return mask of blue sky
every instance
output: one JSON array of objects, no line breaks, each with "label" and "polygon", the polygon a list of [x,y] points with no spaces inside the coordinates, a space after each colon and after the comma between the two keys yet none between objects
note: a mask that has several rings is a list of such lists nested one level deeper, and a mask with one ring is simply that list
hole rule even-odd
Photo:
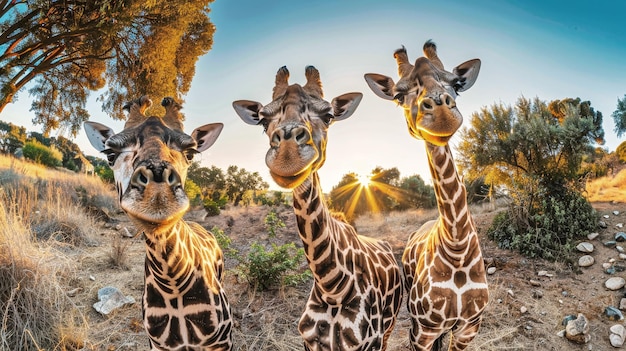
[{"label": "blue sky", "polygon": [[[481,72],[475,85],[456,101],[467,122],[473,112],[496,103],[513,104],[521,96],[546,100],[574,97],[590,100],[594,108],[603,114],[607,148],[613,152],[619,143],[611,116],[619,99],[626,94],[626,28],[623,24],[626,4],[619,1],[569,1],[566,6],[560,1],[504,1],[327,0],[309,1],[285,0],[264,1],[252,0],[216,0],[211,6],[211,19],[216,27],[213,49],[198,61],[196,74],[190,91],[185,98],[186,129],[189,133],[198,125],[221,121],[226,125],[215,145],[201,156],[203,166],[215,165],[225,170],[230,165],[236,165],[250,171],[257,171],[275,189],[264,162],[269,140],[260,129],[243,123],[231,108],[232,101],[242,99],[254,100],[266,104],[270,102],[275,74],[279,67],[286,65],[291,73],[290,83],[304,83],[304,67],[312,64],[320,71],[326,99],[354,91],[363,92],[364,98],[353,116],[330,127],[326,163],[320,172],[323,188],[327,192],[348,172],[366,174],[378,166],[385,168],[397,167],[403,177],[419,173],[428,183],[430,179],[423,143],[408,136],[401,108],[372,94],[362,77],[366,73],[381,73],[397,78],[393,52],[402,45],[406,47],[411,61],[422,55],[421,48],[425,40],[432,39],[437,43],[440,58],[448,69],[474,57],[482,60]],[[29,130],[41,130],[31,125],[30,101],[27,91],[22,91],[18,103],[10,105],[0,114],[0,119],[24,126]],[[119,131],[124,123],[112,120],[103,113],[94,95],[88,107],[94,120],[108,125]],[[76,140],[86,154],[99,156],[81,133]]]}]

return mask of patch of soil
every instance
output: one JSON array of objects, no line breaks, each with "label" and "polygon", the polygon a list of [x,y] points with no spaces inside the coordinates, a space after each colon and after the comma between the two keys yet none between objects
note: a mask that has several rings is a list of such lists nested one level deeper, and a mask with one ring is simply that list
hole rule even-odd
[{"label": "patch of soil", "polygon": [[[607,229],[598,229],[599,237],[593,240],[595,264],[588,268],[582,268],[526,258],[516,253],[500,249],[484,235],[497,211],[478,210],[472,212],[481,237],[481,243],[486,264],[496,268],[495,273],[488,276],[491,300],[486,310],[479,334],[468,350],[585,350],[606,351],[615,349],[609,344],[609,328],[618,322],[609,320],[603,313],[607,306],[618,307],[625,291],[610,291],[604,287],[604,282],[611,276],[626,276],[626,272],[618,272],[612,275],[606,274],[601,264],[615,259],[615,264],[626,265],[620,258],[617,250],[603,245],[605,241],[612,240],[616,232],[624,231],[615,225],[626,222],[626,203],[593,203],[607,225]],[[89,350],[148,351],[148,341],[141,322],[141,300],[145,251],[141,234],[131,238],[118,239],[125,233],[124,227],[135,233],[124,214],[115,214],[118,223],[97,229],[100,243],[99,247],[85,247],[76,259],[82,269],[67,291],[80,288],[73,300],[89,325],[88,336]],[[262,292],[256,291],[234,271],[237,261],[227,258],[225,284],[236,322],[234,332],[234,350],[302,350],[302,343],[296,327],[310,290],[311,280],[300,286]],[[287,226],[278,230],[276,238],[269,238],[264,219],[271,208],[254,206],[245,208],[229,208],[216,217],[204,217],[203,211],[193,212],[186,216],[209,229],[219,227],[232,241],[232,246],[241,253],[247,252],[249,245],[254,242],[282,244],[292,242],[301,247],[291,206],[273,208]],[[384,239],[390,242],[399,261],[409,234],[437,213],[410,212],[356,219],[356,227],[360,234]],[[137,301],[134,305],[126,306],[108,316],[99,315],[92,306],[97,300],[97,290],[105,286],[115,286]],[[575,344],[556,334],[565,328],[560,323],[566,315],[583,313],[590,322],[591,341],[585,345]],[[404,303],[389,343],[389,351],[407,350],[410,321]],[[115,265],[111,257],[122,248],[125,265]],[[547,275],[539,276],[538,271],[546,271]]]}]

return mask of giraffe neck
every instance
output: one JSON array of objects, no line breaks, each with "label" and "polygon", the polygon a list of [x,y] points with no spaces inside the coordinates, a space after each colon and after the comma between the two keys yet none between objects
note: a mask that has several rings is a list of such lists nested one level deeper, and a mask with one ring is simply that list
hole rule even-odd
[{"label": "giraffe neck", "polygon": [[457,245],[463,245],[466,241],[469,234],[475,232],[471,217],[468,208],[466,193],[466,189],[457,172],[449,145],[439,146],[426,142],[426,147],[433,184],[440,216],[439,235],[447,242]]},{"label": "giraffe neck", "polygon": [[202,271],[207,285],[217,294],[217,284],[219,272],[215,272],[214,268],[209,266],[221,261],[221,254],[215,249],[217,244],[207,240],[202,236],[194,235],[194,233],[201,233],[206,231],[200,225],[179,220],[165,230],[145,232],[146,250],[146,269],[150,271],[156,276],[160,286],[164,291],[177,291],[181,292],[189,288],[188,284],[194,279],[198,270]]},{"label": "giraffe neck", "polygon": [[[307,260],[316,282],[318,286],[324,290],[332,292],[338,283],[329,279],[337,274],[330,272],[331,268],[339,268],[340,263],[336,256],[339,248],[352,238],[351,231],[351,226],[332,217],[325,203],[324,196],[321,188],[318,174],[314,171],[307,180],[293,190],[293,205],[299,231]],[[342,235],[336,235],[341,231]]]}]

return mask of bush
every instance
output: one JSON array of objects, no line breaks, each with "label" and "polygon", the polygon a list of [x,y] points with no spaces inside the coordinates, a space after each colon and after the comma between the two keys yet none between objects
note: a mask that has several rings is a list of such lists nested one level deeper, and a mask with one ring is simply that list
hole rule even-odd
[{"label": "bush", "polygon": [[597,227],[598,218],[597,214],[588,201],[581,194],[567,189],[560,197],[546,196],[536,208],[531,208],[530,212],[521,206],[511,207],[508,211],[502,212],[497,215],[487,233],[488,237],[496,242],[500,248],[515,250],[530,258],[542,258],[552,261],[563,260],[567,262],[572,260],[572,253],[577,241],[583,238]]},{"label": "bush", "polygon": [[256,287],[260,291],[269,289],[278,286],[292,286],[300,283],[310,277],[309,269],[302,273],[297,273],[297,270],[301,264],[304,256],[304,249],[297,249],[293,243],[286,244],[279,246],[272,243],[272,249],[268,250],[262,245],[258,243],[252,243],[250,252],[240,265],[241,271],[251,285]]},{"label": "bush", "polygon": [[276,237],[276,232],[279,228],[283,228],[286,226],[284,222],[277,216],[276,212],[273,209],[269,211],[264,220],[265,226],[268,231],[270,239]]},{"label": "bush", "polygon": [[48,147],[36,141],[32,141],[26,143],[23,148],[22,151],[25,158],[32,160],[37,163],[39,163],[49,167],[54,167],[61,166],[63,157],[62,153],[56,149],[52,147]]}]

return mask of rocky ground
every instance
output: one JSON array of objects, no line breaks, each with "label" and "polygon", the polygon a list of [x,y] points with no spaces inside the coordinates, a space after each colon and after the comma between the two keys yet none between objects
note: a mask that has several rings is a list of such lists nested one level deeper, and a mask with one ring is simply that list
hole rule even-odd
[{"label": "rocky ground", "polygon": [[[525,258],[515,253],[500,249],[483,235],[496,212],[479,209],[472,210],[480,233],[486,263],[494,272],[488,276],[491,297],[479,335],[471,345],[470,350],[613,350],[609,338],[611,326],[625,322],[612,320],[604,312],[608,306],[619,308],[625,289],[609,290],[604,284],[611,277],[626,277],[626,272],[621,271],[626,262],[620,258],[617,246],[604,246],[605,242],[613,240],[616,233],[625,230],[617,225],[626,222],[626,203],[593,203],[607,227],[598,229],[598,236],[587,242],[592,243],[594,263],[586,268]],[[148,342],[141,323],[140,301],[143,283],[143,243],[140,235],[127,239],[125,227],[133,235],[134,230],[123,214],[118,214],[115,223],[98,227],[98,246],[85,248],[75,254],[82,271],[67,289],[75,293],[73,299],[90,327],[86,339],[90,342],[87,350],[148,350]],[[296,327],[310,288],[310,281],[299,286],[264,292],[256,292],[236,274],[233,260],[227,260],[225,283],[236,320],[236,327],[234,331],[235,350],[302,350],[301,342]],[[286,224],[274,240],[269,238],[263,221],[269,210],[267,206],[225,210],[220,216],[204,218],[199,211],[188,216],[208,228],[219,227],[231,238],[233,247],[244,253],[252,242],[299,243],[291,207],[285,206],[278,210],[279,216]],[[383,216],[369,216],[356,220],[356,227],[361,234],[385,239],[391,243],[399,259],[410,232],[432,217],[433,213],[407,212]],[[98,301],[96,292],[104,286],[114,286],[138,302],[123,307],[105,316],[95,311],[92,305]],[[565,316],[583,314],[589,323],[585,336],[587,343],[578,344],[558,335],[565,327],[561,324]],[[404,305],[389,344],[390,351],[408,350],[408,329],[410,322]],[[126,259],[115,266],[110,258],[117,256]],[[609,275],[606,268],[612,268],[616,271]]]}]

